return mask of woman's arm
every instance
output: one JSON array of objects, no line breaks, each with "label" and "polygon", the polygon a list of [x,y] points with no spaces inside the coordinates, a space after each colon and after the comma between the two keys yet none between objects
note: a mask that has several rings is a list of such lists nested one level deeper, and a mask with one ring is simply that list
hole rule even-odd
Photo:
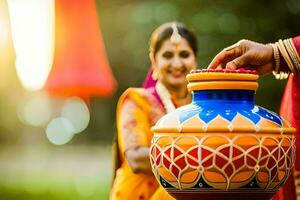
[{"label": "woman's arm", "polygon": [[[140,100],[138,99],[131,99],[129,98],[124,101],[120,117],[121,127],[119,131],[121,131],[121,134],[123,146],[123,151],[125,155],[125,158],[134,173],[139,173],[152,174],[150,162],[149,149],[150,144],[149,137],[150,131],[149,118],[147,110],[147,103],[146,101],[141,104],[134,101]],[[139,106],[143,104],[143,107]]]},{"label": "woman's arm", "polygon": [[242,40],[231,46],[226,48],[219,53],[215,57],[210,64],[208,68],[221,68],[236,69],[240,68],[253,69],[257,71],[259,75],[263,75],[271,72],[275,72],[275,76],[279,72],[287,72],[298,73],[300,70],[299,47],[300,49],[300,37],[296,37],[292,39],[280,40],[273,44],[263,44],[255,42],[248,40]]}]

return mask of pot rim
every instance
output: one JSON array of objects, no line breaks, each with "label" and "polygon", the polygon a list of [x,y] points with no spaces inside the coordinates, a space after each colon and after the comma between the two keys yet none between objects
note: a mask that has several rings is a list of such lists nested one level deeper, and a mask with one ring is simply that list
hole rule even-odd
[{"label": "pot rim", "polygon": [[221,72],[211,71],[207,72],[202,70],[198,71],[196,71],[187,75],[187,77],[186,77],[189,82],[187,86],[187,87],[189,91],[206,90],[214,90],[218,89],[227,90],[253,90],[255,91],[258,87],[257,79],[260,77],[256,74],[244,73],[237,73],[236,71],[232,72],[233,71],[225,72],[226,71]]},{"label": "pot rim", "polygon": [[189,82],[200,81],[222,80],[228,80],[237,81],[241,80],[246,81],[255,81],[260,77],[256,74],[238,73],[233,73],[215,72],[192,72],[194,73],[189,73],[186,77]]}]

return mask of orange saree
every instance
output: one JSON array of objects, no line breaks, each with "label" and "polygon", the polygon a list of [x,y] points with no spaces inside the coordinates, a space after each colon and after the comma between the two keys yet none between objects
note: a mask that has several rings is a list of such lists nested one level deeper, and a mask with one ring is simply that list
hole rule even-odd
[{"label": "orange saree", "polygon": [[120,166],[116,171],[116,174],[110,196],[110,200],[135,200],[174,199],[166,193],[156,180],[154,176],[140,173],[133,173],[128,163],[125,158],[125,153],[127,149],[143,146],[150,147],[152,136],[150,129],[165,112],[164,108],[159,100],[153,93],[155,89],[152,87],[147,89],[141,88],[130,88],[123,93],[119,100],[117,107],[117,153]]}]

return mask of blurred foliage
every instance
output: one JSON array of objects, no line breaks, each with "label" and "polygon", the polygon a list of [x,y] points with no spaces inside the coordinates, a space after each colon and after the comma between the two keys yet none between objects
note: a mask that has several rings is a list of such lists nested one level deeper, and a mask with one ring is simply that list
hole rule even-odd
[{"label": "blurred foliage", "polygon": [[40,199],[49,200],[64,200],[68,199],[77,200],[85,200],[108,199],[109,192],[111,184],[112,173],[111,158],[111,149],[109,145],[100,147],[82,146],[59,146],[56,148],[52,148],[46,145],[39,145],[35,146],[25,146],[0,148],[0,177],[0,200],[7,200],[18,199],[27,200],[36,200]]},{"label": "blurred foliage", "polygon": [[[6,200],[16,199],[21,200],[41,200],[39,199],[48,200],[64,200],[68,199],[77,200],[84,200],[82,199],[91,200],[108,199],[110,186],[110,180],[106,180],[104,183],[91,179],[85,183],[83,178],[81,184],[85,186],[85,189],[78,190],[77,186],[71,181],[64,177],[61,178],[55,174],[51,177],[43,175],[36,177],[32,177],[26,180],[19,180],[16,182],[9,183],[5,181],[1,184],[0,182],[0,187],[1,199]],[[92,190],[93,194],[89,194],[90,190]]]},{"label": "blurred foliage", "polygon": [[[199,43],[198,64],[199,68],[206,68],[210,61],[219,51],[243,38],[265,43],[274,42],[281,38],[285,38],[292,37],[300,33],[300,2],[296,0],[288,0],[284,1],[280,0],[269,1],[265,0],[258,1],[250,0],[233,0],[229,1],[219,0],[192,0],[186,1],[178,0],[168,1],[164,0],[140,1],[135,0],[129,1],[116,0],[112,1],[98,0],[97,4],[102,33],[104,38],[107,52],[112,68],[119,84],[118,90],[113,100],[104,102],[109,106],[109,111],[103,108],[104,115],[99,111],[95,117],[98,123],[110,112],[114,112],[115,107],[118,96],[128,87],[136,87],[140,86],[146,74],[150,64],[148,57],[148,41],[152,31],[162,23],[175,20],[185,23],[189,27],[196,33]],[[279,81],[274,79],[272,75],[260,78],[260,87],[256,95],[256,103],[273,111],[278,112],[285,81]],[[114,119],[114,115],[110,113],[110,120],[106,127],[111,130]],[[102,131],[103,134],[98,136],[103,139],[107,131]],[[105,126],[101,128],[103,130]]]}]

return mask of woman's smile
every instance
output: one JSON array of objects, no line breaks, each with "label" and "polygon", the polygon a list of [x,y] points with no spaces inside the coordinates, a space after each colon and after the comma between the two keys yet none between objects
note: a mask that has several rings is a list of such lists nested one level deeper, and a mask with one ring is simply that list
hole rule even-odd
[{"label": "woman's smile", "polygon": [[179,70],[178,69],[176,70],[167,70],[167,72],[175,78],[180,78],[181,76],[185,76],[186,74],[186,70],[187,72],[186,68],[183,68]]}]

